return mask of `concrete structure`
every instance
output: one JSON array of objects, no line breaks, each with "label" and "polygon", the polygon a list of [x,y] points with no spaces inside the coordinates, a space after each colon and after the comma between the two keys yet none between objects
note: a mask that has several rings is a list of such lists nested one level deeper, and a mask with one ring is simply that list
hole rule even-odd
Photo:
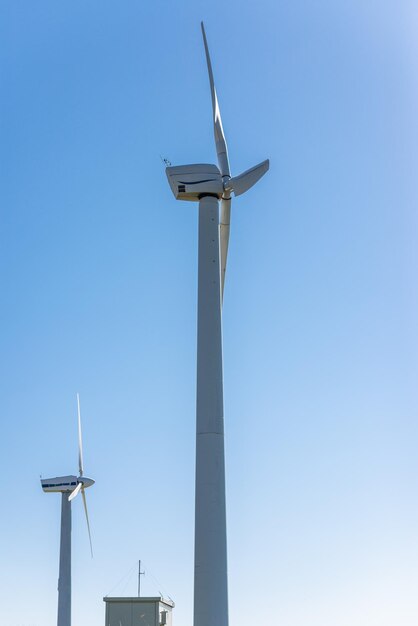
[{"label": "concrete structure", "polygon": [[106,604],[105,621],[105,626],[172,626],[172,609],[175,607],[174,602],[158,597],[104,597],[103,599]]}]

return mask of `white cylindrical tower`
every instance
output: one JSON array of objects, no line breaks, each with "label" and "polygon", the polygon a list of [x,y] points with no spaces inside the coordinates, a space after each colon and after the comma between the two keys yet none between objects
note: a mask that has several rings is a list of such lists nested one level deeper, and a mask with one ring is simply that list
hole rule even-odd
[{"label": "white cylindrical tower", "polygon": [[71,501],[68,500],[69,492],[62,492],[61,522],[60,553],[58,589],[58,609],[57,626],[71,626]]},{"label": "white cylindrical tower", "polygon": [[227,557],[225,489],[223,390],[221,289],[219,235],[219,213],[218,198],[207,195],[199,200],[198,287],[197,377],[196,442],[195,545],[194,610],[194,626],[228,626]]}]

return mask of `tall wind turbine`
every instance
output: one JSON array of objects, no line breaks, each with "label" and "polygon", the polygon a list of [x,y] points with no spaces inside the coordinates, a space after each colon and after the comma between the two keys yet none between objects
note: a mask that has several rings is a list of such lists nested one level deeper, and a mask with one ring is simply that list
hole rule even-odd
[{"label": "tall wind turbine", "polygon": [[176,199],[199,202],[197,374],[195,526],[194,617],[194,626],[228,626],[227,553],[225,487],[222,340],[222,304],[228,248],[230,226],[231,194],[238,196],[250,189],[269,169],[268,159],[236,177],[231,177],[228,154],[203,22],[201,24],[211,91],[215,142],[218,165],[199,164],[167,167],[166,172],[170,186]]},{"label": "tall wind turbine", "polygon": [[71,626],[71,501],[81,492],[86,517],[91,553],[93,557],[89,520],[85,493],[85,489],[93,485],[95,481],[84,476],[80,407],[79,394],[77,394],[78,428],[79,462],[79,476],[71,475],[45,479],[41,479],[42,489],[46,492],[62,493],[61,518],[60,555],[58,589],[58,609],[57,626]]}]

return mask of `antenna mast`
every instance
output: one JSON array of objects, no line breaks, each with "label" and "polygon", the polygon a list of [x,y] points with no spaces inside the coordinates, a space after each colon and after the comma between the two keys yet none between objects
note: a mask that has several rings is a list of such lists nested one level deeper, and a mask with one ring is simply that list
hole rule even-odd
[{"label": "antenna mast", "polygon": [[141,575],[145,575],[145,571],[141,572],[141,560],[139,560],[138,565],[139,563],[138,572],[138,597],[140,597],[140,579]]}]

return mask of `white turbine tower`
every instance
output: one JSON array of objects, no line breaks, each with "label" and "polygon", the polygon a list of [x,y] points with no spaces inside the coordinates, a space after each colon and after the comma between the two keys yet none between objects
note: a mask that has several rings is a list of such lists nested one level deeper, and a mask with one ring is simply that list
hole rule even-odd
[{"label": "white turbine tower", "polygon": [[41,479],[42,489],[46,492],[62,493],[61,520],[60,553],[58,589],[58,609],[57,626],[71,626],[71,502],[81,490],[82,495],[90,543],[91,554],[93,557],[90,528],[85,493],[85,489],[93,485],[95,481],[84,476],[81,423],[79,395],[77,393],[78,427],[79,461],[79,476],[71,475],[45,479]]},{"label": "white turbine tower", "polygon": [[[175,199],[199,202],[198,289],[197,377],[195,531],[194,618],[194,626],[228,626],[227,553],[225,489],[222,340],[222,303],[230,228],[231,193],[238,197],[252,187],[269,169],[268,159],[236,177],[231,177],[227,150],[204,27],[202,22],[202,28],[212,99],[214,130],[218,166],[203,164],[167,167],[166,172]],[[219,216],[219,200],[221,207]]]}]

